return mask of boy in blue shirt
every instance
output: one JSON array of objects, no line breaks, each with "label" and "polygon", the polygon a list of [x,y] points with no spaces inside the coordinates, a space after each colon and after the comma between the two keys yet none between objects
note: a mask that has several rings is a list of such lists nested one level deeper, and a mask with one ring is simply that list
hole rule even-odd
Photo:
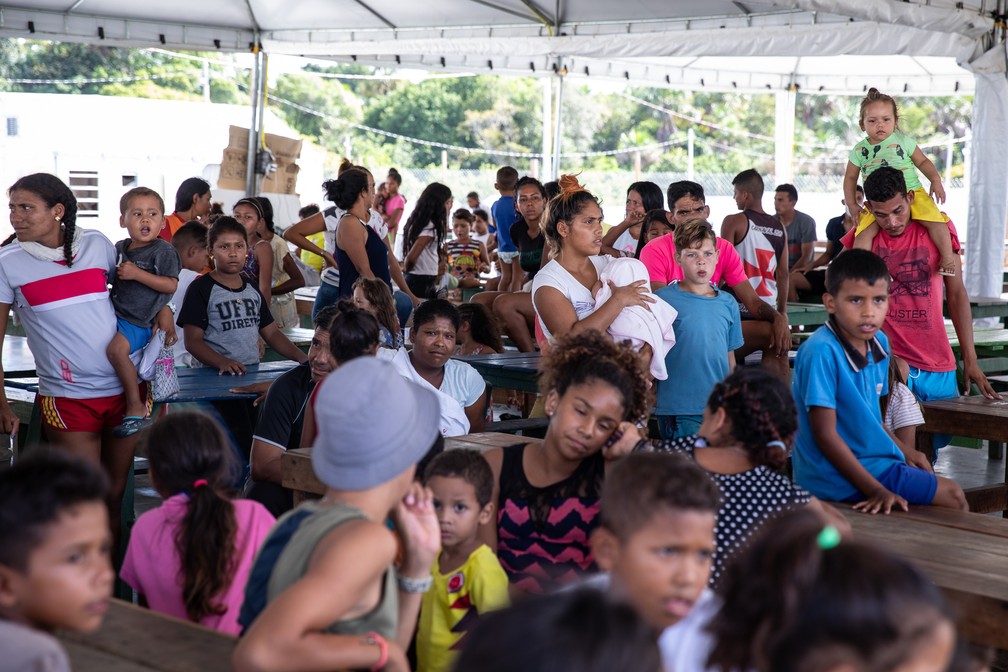
[{"label": "boy in blue shirt", "polygon": [[856,502],[854,508],[870,513],[889,512],[895,507],[907,510],[907,504],[928,504],[963,510],[969,509],[963,492],[955,482],[935,475],[926,456],[911,448],[903,450],[882,423],[878,398],[888,393],[888,339],[880,330],[888,310],[890,275],[883,259],[866,250],[850,250],[839,255],[827,270],[824,304],[831,317],[825,326],[816,331],[798,350],[792,386],[798,410],[799,426],[793,459],[795,481],[823,500]]},{"label": "boy in blue shirt", "polygon": [[692,435],[698,432],[707,398],[716,383],[729,374],[735,365],[734,350],[743,345],[740,312],[734,297],[715,288],[710,281],[718,260],[715,235],[710,224],[704,219],[692,219],[677,226],[674,235],[677,262],[683,270],[683,280],[674,282],[656,291],[656,295],[674,307],[678,314],[673,324],[676,342],[664,359],[670,376],[657,384],[657,414],[659,429],[663,440]]},{"label": "boy in blue shirt", "polygon": [[519,260],[519,252],[510,235],[510,229],[516,220],[515,198],[515,190],[519,175],[512,166],[504,166],[497,171],[495,185],[501,197],[491,206],[491,213],[497,229],[497,252],[501,274],[498,290],[504,292],[515,292],[521,289],[523,276]]}]

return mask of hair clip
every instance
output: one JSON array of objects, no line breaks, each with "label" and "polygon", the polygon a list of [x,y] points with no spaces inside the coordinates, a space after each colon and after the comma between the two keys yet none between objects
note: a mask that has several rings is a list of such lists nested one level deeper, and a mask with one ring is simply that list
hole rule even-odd
[{"label": "hair clip", "polygon": [[198,487],[203,487],[208,485],[208,483],[206,479],[197,479],[193,484],[193,490],[200,488]]},{"label": "hair clip", "polygon": [[786,445],[782,441],[778,440],[772,440],[765,445],[768,447],[777,447],[786,452],[788,450]]},{"label": "hair clip", "polygon": [[841,538],[840,533],[834,525],[826,525],[817,536],[816,542],[820,549],[825,551],[836,547],[840,544]]}]

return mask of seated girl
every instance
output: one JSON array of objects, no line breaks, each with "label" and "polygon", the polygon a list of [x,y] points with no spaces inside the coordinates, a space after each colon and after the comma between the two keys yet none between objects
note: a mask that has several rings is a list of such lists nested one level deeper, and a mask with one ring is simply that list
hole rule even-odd
[{"label": "seated girl", "polygon": [[456,338],[461,322],[458,310],[448,300],[434,299],[420,305],[414,313],[412,334],[413,350],[399,349],[392,358],[392,362],[404,377],[438,392],[441,405],[441,427],[444,436],[456,436],[483,431],[487,406],[486,383],[477,371],[468,364],[451,358],[456,346]]},{"label": "seated girl", "polygon": [[469,355],[492,354],[503,352],[504,348],[500,334],[500,327],[490,312],[484,305],[476,303],[465,303],[458,306],[461,321],[456,340],[455,355]]},{"label": "seated girl", "polygon": [[561,337],[542,361],[540,378],[549,424],[543,441],[492,449],[484,453],[494,473],[494,499],[498,512],[497,524],[481,526],[480,534],[486,544],[496,549],[502,566],[508,574],[514,593],[545,593],[595,571],[589,540],[598,522],[600,496],[607,460],[618,457],[612,446],[622,447],[626,441],[616,441],[621,435],[636,435],[632,423],[645,418],[650,405],[648,389],[632,348],[615,343],[596,329]]},{"label": "seated girl", "polygon": [[176,323],[184,329],[186,348],[196,361],[205,366],[217,368],[221,374],[239,375],[245,373],[246,367],[258,364],[260,356],[258,336],[282,356],[300,363],[308,357],[278,329],[269,310],[269,303],[255,286],[246,281],[241,274],[247,252],[247,236],[245,228],[231,217],[221,216],[212,226],[208,235],[208,243],[215,270],[193,280],[187,292]]},{"label": "seated girl", "polygon": [[[641,442],[640,448],[665,452],[684,452],[706,470],[721,489],[723,499],[718,513],[716,530],[717,552],[712,567],[710,582],[712,587],[717,586],[730,560],[768,520],[787,510],[809,506],[826,516],[826,506],[783,474],[792,438],[798,426],[794,402],[789,388],[776,377],[758,368],[740,366],[711,392],[698,435],[652,443]],[[838,524],[845,526],[840,515],[829,507]]]},{"label": "seated girl", "polygon": [[253,559],[276,520],[260,503],[245,499],[230,500],[226,495],[234,466],[226,436],[219,425],[206,414],[182,410],[163,417],[144,433],[142,439],[149,460],[151,483],[165,501],[158,507],[141,515],[133,528],[121,572],[122,579],[139,593],[143,601],[156,611],[195,622],[229,634],[239,635],[238,617]]}]

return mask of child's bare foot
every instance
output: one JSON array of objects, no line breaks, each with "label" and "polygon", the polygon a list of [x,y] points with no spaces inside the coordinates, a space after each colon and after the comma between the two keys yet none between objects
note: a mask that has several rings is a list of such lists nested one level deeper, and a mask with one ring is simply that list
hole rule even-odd
[{"label": "child's bare foot", "polygon": [[938,272],[940,275],[949,276],[955,276],[958,265],[958,259],[956,253],[950,253],[950,254],[942,256]]}]

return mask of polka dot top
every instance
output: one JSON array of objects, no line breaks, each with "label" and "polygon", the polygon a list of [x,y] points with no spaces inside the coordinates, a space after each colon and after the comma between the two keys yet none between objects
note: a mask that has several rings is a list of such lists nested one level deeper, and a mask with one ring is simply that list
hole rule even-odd
[{"label": "polka dot top", "polygon": [[[811,494],[791,481],[787,476],[766,466],[758,466],[745,472],[730,474],[707,472],[718,485],[722,494],[721,508],[717,514],[716,535],[717,552],[714,559],[710,581],[711,588],[716,587],[730,560],[765,522],[780,513],[798,508],[810,502]],[[655,452],[681,452],[693,459],[695,445],[703,446],[703,440],[694,435],[656,443],[654,447]]]}]

